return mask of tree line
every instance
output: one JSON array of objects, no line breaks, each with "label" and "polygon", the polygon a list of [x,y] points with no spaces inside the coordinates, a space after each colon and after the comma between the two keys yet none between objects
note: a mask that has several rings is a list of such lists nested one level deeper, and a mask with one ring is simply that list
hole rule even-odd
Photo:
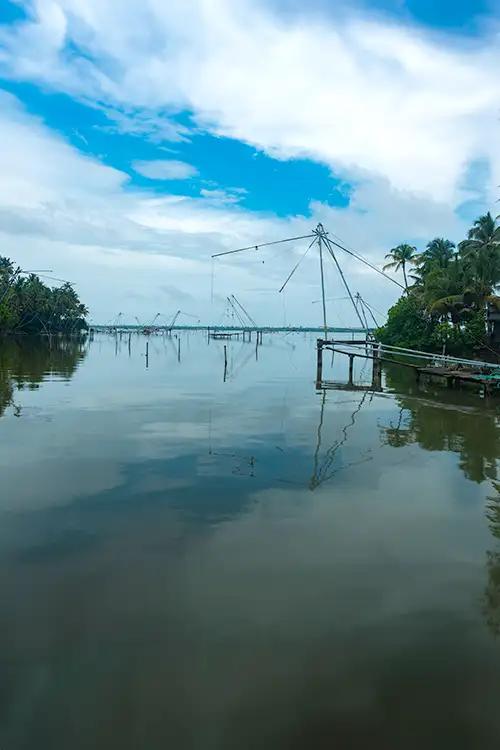
[{"label": "tree line", "polygon": [[36,274],[23,275],[20,268],[16,268],[10,259],[0,256],[0,332],[39,334],[63,333],[68,334],[79,333],[87,328],[86,317],[88,311],[71,284],[67,282],[58,287],[52,288],[42,282]]},{"label": "tree line", "polygon": [[500,283],[500,223],[489,212],[476,220],[464,240],[456,245],[448,239],[439,237],[429,242],[422,253],[410,244],[401,244],[391,250],[386,256],[385,271],[402,272],[405,292],[389,311],[386,324],[377,331],[377,338],[384,343],[400,346],[430,350],[437,350],[445,346],[448,351],[459,351],[484,346],[487,340],[486,306],[500,310],[500,298],[495,293]]}]

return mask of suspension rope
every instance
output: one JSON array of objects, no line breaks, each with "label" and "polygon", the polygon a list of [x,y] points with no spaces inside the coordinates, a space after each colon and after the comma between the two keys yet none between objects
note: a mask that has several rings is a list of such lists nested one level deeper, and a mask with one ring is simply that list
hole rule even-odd
[{"label": "suspension rope", "polygon": [[308,253],[310,249],[317,239],[316,235],[304,253],[294,267],[290,273],[282,286],[279,290],[279,294],[283,291],[286,286],[288,282],[292,277]]},{"label": "suspension rope", "polygon": [[355,303],[351,292],[344,275],[339,263],[331,246],[331,240],[326,236],[326,245],[329,252],[334,261],[353,306],[361,326],[366,331],[366,327],[362,319],[358,309]]}]

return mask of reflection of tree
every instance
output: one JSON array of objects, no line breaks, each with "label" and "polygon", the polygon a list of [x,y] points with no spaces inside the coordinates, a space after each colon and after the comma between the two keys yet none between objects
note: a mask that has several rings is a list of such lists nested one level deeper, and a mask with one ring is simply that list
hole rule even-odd
[{"label": "reflection of tree", "polygon": [[[488,580],[484,595],[483,608],[487,625],[495,637],[500,635],[500,551],[487,551],[487,556],[486,565]],[[495,538],[500,539],[500,482],[492,482],[497,495],[489,496],[486,508],[486,514],[490,530]]]},{"label": "reflection of tree", "polygon": [[[381,428],[383,442],[395,448],[414,443],[429,451],[450,451],[459,455],[459,466],[467,478],[476,482],[491,480],[494,492],[488,499],[486,507],[486,516],[490,530],[494,537],[500,541],[500,481],[495,481],[497,477],[497,461],[500,454],[500,425],[494,408],[478,399],[478,395],[462,391],[449,391],[441,386],[425,389],[417,387],[413,373],[405,368],[386,367],[386,384],[394,391],[399,407],[398,417]],[[500,636],[500,549],[488,550],[486,560],[487,582],[482,603],[485,620],[494,637]]]},{"label": "reflection of tree", "polygon": [[416,390],[413,373],[408,373],[406,369],[395,367],[386,369],[386,382],[395,391],[400,410],[398,421],[381,428],[383,442],[395,447],[416,443],[426,450],[433,451],[450,451],[460,455],[459,465],[467,478],[476,482],[481,482],[487,479],[497,479],[496,464],[500,449],[500,431],[494,411],[483,404],[475,394],[455,392],[451,393],[439,386],[435,396],[433,391],[421,392],[418,397],[412,393]]},{"label": "reflection of tree", "polygon": [[13,404],[13,388],[9,373],[4,369],[2,352],[0,350],[0,417],[3,415],[7,407]]},{"label": "reflection of tree", "polygon": [[3,338],[0,347],[0,418],[8,406],[14,405],[14,390],[20,391],[25,388],[33,389],[38,387],[39,383],[48,375],[56,375],[70,379],[85,356],[84,339],[78,338],[64,339],[56,337],[47,338],[43,337],[29,337]]}]

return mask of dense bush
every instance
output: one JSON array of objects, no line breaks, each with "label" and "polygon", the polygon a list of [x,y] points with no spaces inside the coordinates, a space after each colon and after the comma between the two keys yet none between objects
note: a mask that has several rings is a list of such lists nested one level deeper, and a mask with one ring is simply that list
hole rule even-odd
[{"label": "dense bush", "polygon": [[414,295],[404,295],[389,309],[387,323],[376,331],[376,336],[379,341],[388,345],[425,350],[433,349],[436,345],[433,339],[435,325],[423,306]]}]

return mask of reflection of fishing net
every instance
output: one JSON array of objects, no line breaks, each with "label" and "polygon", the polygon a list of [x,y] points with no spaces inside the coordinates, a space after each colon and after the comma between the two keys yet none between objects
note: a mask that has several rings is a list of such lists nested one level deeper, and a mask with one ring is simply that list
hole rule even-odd
[{"label": "reflection of fishing net", "polygon": [[349,420],[341,429],[341,437],[337,440],[324,452],[321,458],[322,436],[326,398],[326,390],[323,390],[322,396],[320,416],[317,433],[317,442],[313,462],[313,472],[310,481],[309,486],[312,491],[323,483],[329,480],[340,471],[366,462],[372,460],[371,451],[370,450],[358,460],[335,466],[336,455],[348,439],[350,432],[355,425],[357,416],[363,407],[369,394],[370,395],[369,404],[373,398],[373,392],[365,391],[350,416]]}]

